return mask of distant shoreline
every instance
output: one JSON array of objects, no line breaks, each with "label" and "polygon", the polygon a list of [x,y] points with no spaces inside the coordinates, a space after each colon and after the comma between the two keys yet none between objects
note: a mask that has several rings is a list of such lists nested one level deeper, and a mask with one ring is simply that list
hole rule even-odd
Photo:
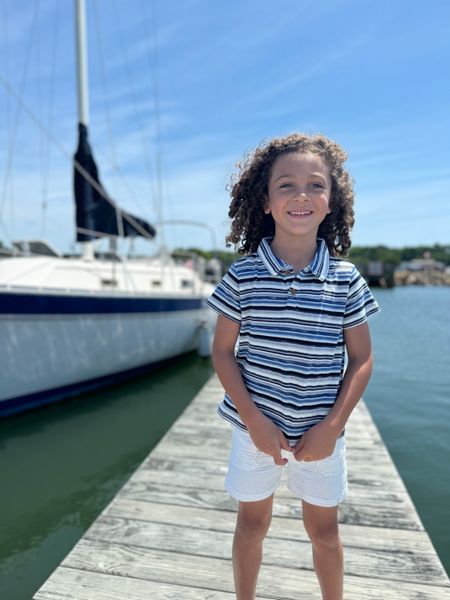
[{"label": "distant shoreline", "polygon": [[404,286],[408,285],[415,286],[450,286],[450,273],[435,270],[425,271],[396,270],[394,273],[394,281],[396,286]]}]

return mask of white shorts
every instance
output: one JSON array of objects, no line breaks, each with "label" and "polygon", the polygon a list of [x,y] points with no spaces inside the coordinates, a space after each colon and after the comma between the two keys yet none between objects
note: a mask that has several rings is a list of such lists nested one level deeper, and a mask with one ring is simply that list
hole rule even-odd
[{"label": "white shorts", "polygon": [[271,496],[280,483],[282,472],[286,467],[288,475],[288,488],[299,498],[311,504],[324,507],[333,507],[345,498],[347,491],[347,481],[345,451],[345,437],[338,438],[333,454],[325,459],[316,461],[297,461],[292,453],[282,450],[282,456],[288,458],[289,463],[285,466],[276,465],[272,457],[261,452],[257,449],[248,433],[233,427],[232,442],[228,471],[225,481],[225,487],[229,494],[238,501],[249,502],[262,500]]}]

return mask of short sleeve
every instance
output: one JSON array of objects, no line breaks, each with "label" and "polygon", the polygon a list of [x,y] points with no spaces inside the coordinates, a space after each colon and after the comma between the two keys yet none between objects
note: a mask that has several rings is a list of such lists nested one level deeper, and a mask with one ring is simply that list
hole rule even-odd
[{"label": "short sleeve", "polygon": [[235,264],[233,264],[221,280],[212,294],[207,300],[209,306],[218,313],[236,322],[241,323],[241,312],[239,286],[239,279]]},{"label": "short sleeve", "polygon": [[351,328],[366,322],[369,316],[380,311],[380,307],[374,298],[366,282],[356,268],[354,267],[349,287],[343,323],[343,329]]}]

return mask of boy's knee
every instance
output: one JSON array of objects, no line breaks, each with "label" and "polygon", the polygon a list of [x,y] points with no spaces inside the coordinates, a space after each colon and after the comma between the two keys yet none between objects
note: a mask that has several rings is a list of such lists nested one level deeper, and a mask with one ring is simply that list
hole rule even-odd
[{"label": "boy's knee", "polygon": [[335,550],[339,548],[341,543],[338,528],[333,526],[325,528],[321,527],[309,528],[308,533],[310,539],[313,546],[319,548],[325,548],[329,550]]},{"label": "boy's knee", "polygon": [[236,534],[246,538],[259,539],[263,539],[266,535],[270,525],[271,520],[271,516],[257,516],[242,514],[238,516],[236,527]]}]

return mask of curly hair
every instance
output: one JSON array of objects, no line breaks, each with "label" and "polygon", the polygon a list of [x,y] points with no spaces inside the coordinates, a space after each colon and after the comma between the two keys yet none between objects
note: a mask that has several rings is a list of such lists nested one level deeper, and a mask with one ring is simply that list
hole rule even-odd
[{"label": "curly hair", "polygon": [[228,246],[241,244],[238,249],[239,254],[247,254],[255,252],[262,238],[275,235],[275,225],[272,215],[264,213],[270,176],[274,164],[279,155],[295,152],[316,154],[320,156],[328,168],[332,184],[329,205],[331,211],[319,226],[318,237],[323,238],[332,256],[345,256],[351,245],[350,231],[354,223],[353,201],[354,197],[352,179],[343,166],[347,156],[344,150],[335,142],[320,134],[312,135],[295,133],[287,136],[273,139],[266,144],[258,147],[241,162],[236,165],[239,171],[232,176],[231,183],[227,188],[230,192],[231,200],[228,216],[231,220],[231,230],[225,239]]}]

